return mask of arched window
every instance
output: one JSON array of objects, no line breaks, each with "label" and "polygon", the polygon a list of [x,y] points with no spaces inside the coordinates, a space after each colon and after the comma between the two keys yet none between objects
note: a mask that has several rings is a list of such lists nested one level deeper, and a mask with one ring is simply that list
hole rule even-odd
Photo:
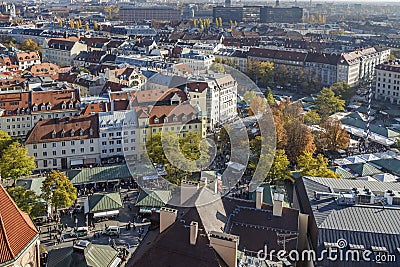
[{"label": "arched window", "polygon": [[177,122],[178,120],[177,116],[174,116],[173,119],[174,122]]},{"label": "arched window", "polygon": [[75,131],[73,130],[71,130],[71,136],[73,137],[75,133]]},{"label": "arched window", "polygon": [[165,117],[164,119],[164,123],[168,123],[168,117]]},{"label": "arched window", "polygon": [[187,116],[185,115],[183,115],[182,120],[182,121],[186,121],[187,120]]},{"label": "arched window", "polygon": [[157,124],[159,123],[159,119],[157,117],[154,119],[154,123]]}]

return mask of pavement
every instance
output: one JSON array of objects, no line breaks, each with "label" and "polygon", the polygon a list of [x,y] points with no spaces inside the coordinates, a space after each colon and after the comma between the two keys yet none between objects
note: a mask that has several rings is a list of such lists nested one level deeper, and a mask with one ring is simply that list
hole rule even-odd
[{"label": "pavement", "polygon": [[[95,223],[95,227],[89,230],[87,237],[80,237],[79,239],[89,240],[94,244],[113,245],[117,248],[123,248],[127,249],[129,253],[126,259],[128,260],[145,237],[150,227],[150,222],[142,222],[137,216],[138,214],[132,208],[136,200],[137,195],[137,191],[132,191],[122,190],[121,193],[122,200],[126,194],[129,194],[131,200],[124,202],[124,207],[120,211],[118,218],[100,221]],[[60,220],[63,225],[67,225],[68,226],[61,231],[64,241],[58,233],[57,225],[53,222],[38,227],[40,231],[40,240],[41,244],[46,246],[46,251],[72,246],[73,246],[74,241],[78,239],[69,235],[75,226],[75,217],[78,221],[77,227],[86,226],[85,217],[82,211],[76,213],[61,215]],[[102,233],[106,226],[120,226],[120,232],[119,236],[109,236],[102,234]],[[83,206],[86,197],[82,197],[77,200],[77,204]],[[131,227],[128,231],[126,227],[129,222],[131,222]],[[123,261],[123,267],[126,261]],[[127,206],[130,205],[130,210]]]}]

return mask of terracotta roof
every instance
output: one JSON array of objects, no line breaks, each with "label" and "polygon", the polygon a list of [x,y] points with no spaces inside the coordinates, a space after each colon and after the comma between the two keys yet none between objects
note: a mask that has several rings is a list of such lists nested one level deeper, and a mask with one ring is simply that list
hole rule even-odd
[{"label": "terracotta roof", "polygon": [[28,52],[24,53],[18,53],[17,52],[16,57],[18,61],[19,62],[23,62],[33,60],[39,60],[40,58],[38,53],[36,52]]},{"label": "terracotta roof", "polygon": [[29,70],[33,76],[40,76],[51,77],[54,79],[58,79],[58,75],[59,71],[60,68],[56,65],[52,63],[40,63],[42,64],[37,64],[33,65],[29,68],[26,70]]},{"label": "terracotta roof", "polygon": [[208,88],[208,83],[206,82],[189,82],[187,85],[188,90],[194,92],[202,92]]},{"label": "terracotta roof", "polygon": [[8,194],[4,188],[0,184],[0,204],[1,202],[0,211],[0,265],[16,258],[18,254],[26,248],[34,239],[38,237],[38,232],[28,215],[20,210]]},{"label": "terracotta roof", "polygon": [[106,103],[100,102],[102,103],[91,103],[84,109],[83,114],[84,115],[88,115],[95,114],[101,112],[106,112],[107,110],[107,103]]},{"label": "terracotta roof", "polygon": [[[182,122],[187,123],[193,122],[195,123],[199,122],[197,118],[198,111],[190,104],[181,104],[183,105],[171,106],[153,106],[150,111],[149,118],[149,125],[167,124],[165,123],[172,124],[181,124]],[[169,117],[168,122],[164,122],[164,117]],[[188,116],[185,122],[182,118],[184,115]],[[175,123],[173,120],[174,115],[177,117],[177,121]],[[155,118],[159,118],[159,122],[157,123],[154,122]],[[196,115],[196,119],[192,119],[192,115]]]},{"label": "terracotta roof", "polygon": [[26,140],[26,144],[30,144],[48,142],[52,142],[68,140],[74,140],[95,138],[99,138],[98,125],[98,115],[92,115],[90,116],[81,116],[69,117],[61,119],[57,119],[40,120],[35,126],[30,133]]},{"label": "terracotta roof", "polygon": [[180,97],[181,103],[187,100],[187,95],[181,90],[177,88],[171,88],[166,90],[160,89],[148,90],[144,90],[136,92],[135,97],[135,104],[141,105],[144,104],[148,103],[155,104],[153,103],[164,101],[169,99],[176,94]]},{"label": "terracotta roof", "polygon": [[393,61],[389,62],[386,62],[376,66],[375,68],[379,70],[383,70],[388,71],[400,73],[400,62],[398,61]]}]

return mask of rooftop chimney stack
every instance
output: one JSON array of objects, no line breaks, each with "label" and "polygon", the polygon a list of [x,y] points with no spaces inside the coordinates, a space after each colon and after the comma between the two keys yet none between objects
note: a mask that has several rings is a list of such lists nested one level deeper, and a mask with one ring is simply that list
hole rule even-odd
[{"label": "rooftop chimney stack", "polygon": [[263,202],[263,194],[264,188],[262,187],[257,187],[256,192],[256,209],[261,209]]},{"label": "rooftop chimney stack", "polygon": [[197,238],[198,234],[198,222],[192,221],[190,225],[190,244],[192,245],[196,245]]},{"label": "rooftop chimney stack", "polygon": [[163,207],[160,209],[160,233],[161,233],[173,224],[176,220],[178,210],[169,208]]},{"label": "rooftop chimney stack", "polygon": [[282,215],[283,203],[284,199],[284,195],[279,193],[274,193],[273,210],[273,216],[276,216],[281,217]]},{"label": "rooftop chimney stack", "polygon": [[216,232],[215,231],[211,231],[209,235],[210,245],[224,261],[229,267],[237,267],[237,252],[239,241],[239,237],[234,235]]}]

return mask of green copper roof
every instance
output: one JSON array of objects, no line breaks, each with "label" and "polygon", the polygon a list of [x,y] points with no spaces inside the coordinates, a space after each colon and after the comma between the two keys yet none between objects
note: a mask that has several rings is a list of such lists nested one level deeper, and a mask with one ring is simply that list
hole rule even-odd
[{"label": "green copper roof", "polygon": [[132,176],[126,164],[122,164],[124,165],[119,165],[100,167],[87,168],[79,169],[75,169],[67,171],[67,175],[73,184],[82,184],[87,183],[102,182],[121,179],[133,177]]},{"label": "green copper roof", "polygon": [[165,206],[167,202],[171,199],[171,192],[166,190],[156,190],[152,191],[146,190],[141,190],[138,197],[137,202],[135,205],[141,207],[161,207]]},{"label": "green copper roof", "polygon": [[88,200],[89,202],[89,212],[93,213],[94,212],[98,212],[110,210],[114,210],[118,209],[122,207],[122,203],[121,198],[119,193],[111,193],[107,194],[97,194],[90,196]]}]

